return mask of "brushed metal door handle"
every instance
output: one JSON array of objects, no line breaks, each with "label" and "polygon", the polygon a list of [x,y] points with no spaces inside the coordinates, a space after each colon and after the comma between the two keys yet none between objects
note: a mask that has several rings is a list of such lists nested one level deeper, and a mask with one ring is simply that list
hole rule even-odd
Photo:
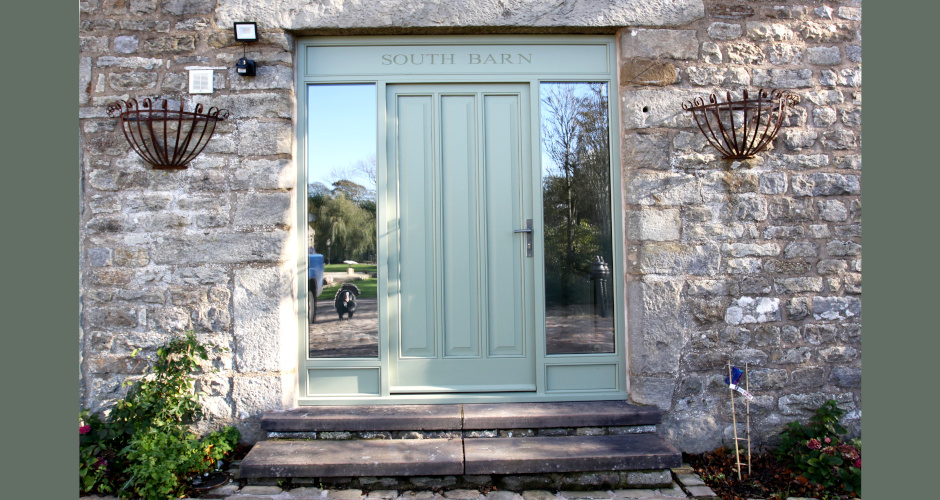
[{"label": "brushed metal door handle", "polygon": [[532,219],[526,219],[526,229],[516,229],[512,232],[517,233],[526,233],[526,257],[533,257],[532,239],[533,235]]}]

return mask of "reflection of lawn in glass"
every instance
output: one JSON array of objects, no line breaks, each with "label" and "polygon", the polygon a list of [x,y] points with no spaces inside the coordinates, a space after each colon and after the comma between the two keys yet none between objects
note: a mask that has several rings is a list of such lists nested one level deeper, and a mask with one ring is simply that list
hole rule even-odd
[{"label": "reflection of lawn in glass", "polygon": [[325,267],[324,271],[327,273],[334,272],[346,272],[349,267],[352,267],[356,273],[373,273],[377,272],[377,264],[357,264],[349,265],[340,263],[338,264],[330,264],[323,266]]},{"label": "reflection of lawn in glass", "polygon": [[[368,279],[352,280],[348,281],[358,287],[361,292],[357,299],[364,299],[368,298],[375,299],[377,296],[377,279],[373,278]],[[324,287],[323,291],[319,297],[318,295],[318,300],[323,301],[330,300],[331,302],[340,286],[344,283],[338,281],[328,286]],[[332,309],[332,301],[330,306]]]},{"label": "reflection of lawn in glass", "polygon": [[377,278],[372,277],[364,279],[344,280],[348,268],[351,266],[356,274],[365,274],[371,276],[375,275],[378,267],[374,264],[356,264],[352,265],[342,264],[331,264],[325,266],[325,275],[329,275],[335,273],[339,273],[338,277],[334,274],[335,282],[325,287],[317,299],[321,301],[330,300],[334,298],[337,291],[345,281],[349,281],[357,286],[362,293],[357,297],[361,299],[377,297]]}]

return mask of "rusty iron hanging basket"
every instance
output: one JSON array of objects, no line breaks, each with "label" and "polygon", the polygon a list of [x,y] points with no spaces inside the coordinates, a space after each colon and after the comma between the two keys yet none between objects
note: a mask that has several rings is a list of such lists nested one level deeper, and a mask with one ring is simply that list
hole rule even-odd
[{"label": "rusty iron hanging basket", "polygon": [[141,158],[157,169],[186,169],[188,164],[199,155],[206,146],[213,135],[217,123],[227,118],[229,114],[227,110],[211,107],[205,112],[202,104],[196,104],[192,110],[187,112],[185,102],[165,99],[152,100],[147,98],[140,102],[133,98],[126,101],[117,101],[108,106],[108,116],[118,116],[126,139]]},{"label": "rusty iron hanging basket", "polygon": [[719,102],[715,94],[710,94],[707,105],[704,98],[697,97],[682,104],[684,111],[692,113],[699,128],[707,141],[727,159],[748,159],[765,149],[776,136],[787,114],[788,105],[798,103],[799,99],[794,93],[778,90],[767,91],[761,88],[755,96],[750,96],[745,88],[741,100],[732,100],[731,92],[726,92],[726,102]]}]

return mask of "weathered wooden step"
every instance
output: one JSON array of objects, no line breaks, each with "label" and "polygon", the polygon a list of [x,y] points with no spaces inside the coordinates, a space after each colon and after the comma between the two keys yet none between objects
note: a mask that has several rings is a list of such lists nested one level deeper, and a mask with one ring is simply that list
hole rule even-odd
[{"label": "weathered wooden step", "polygon": [[484,439],[464,439],[464,473],[472,475],[491,474],[518,474],[663,469],[681,466],[681,453],[671,444],[654,434],[638,434],[634,435],[618,435]]},{"label": "weathered wooden step", "polygon": [[258,442],[241,462],[240,477],[251,478],[325,477],[458,475],[463,473],[463,450],[460,440],[436,439],[418,440],[370,440],[336,441],[322,440],[304,441],[294,440]]}]

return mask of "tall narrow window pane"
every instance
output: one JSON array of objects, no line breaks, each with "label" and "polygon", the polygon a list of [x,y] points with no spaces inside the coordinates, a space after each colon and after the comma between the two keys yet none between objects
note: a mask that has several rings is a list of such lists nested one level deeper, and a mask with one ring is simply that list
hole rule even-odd
[{"label": "tall narrow window pane", "polygon": [[377,133],[376,88],[374,84],[343,84],[339,85],[309,85],[307,91],[308,187],[308,238],[310,274],[308,284],[309,357],[378,357],[378,332],[376,244],[376,151]]},{"label": "tall narrow window pane", "polygon": [[544,223],[546,333],[547,354],[614,353],[614,316],[611,268],[612,254],[611,198],[608,87],[606,83],[543,83],[540,87],[542,151],[542,187]]}]

